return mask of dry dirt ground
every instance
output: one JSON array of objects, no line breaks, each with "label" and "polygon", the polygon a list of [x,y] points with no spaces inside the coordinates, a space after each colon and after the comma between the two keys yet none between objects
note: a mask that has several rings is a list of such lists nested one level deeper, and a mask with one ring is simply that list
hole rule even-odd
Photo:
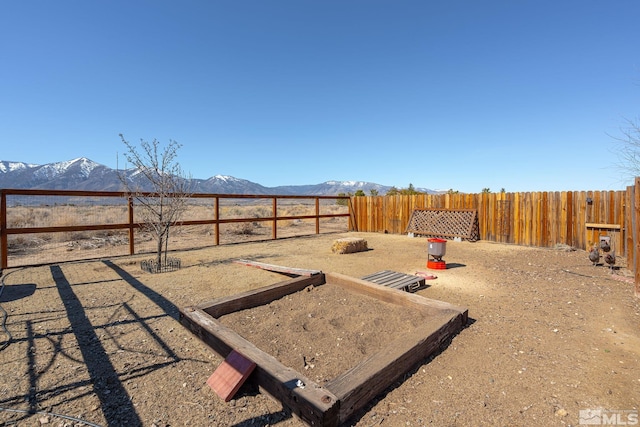
[{"label": "dry dirt ground", "polygon": [[[142,273],[138,263],[144,257],[124,257],[97,261],[65,263],[5,271],[0,304],[7,314],[6,324],[11,340],[0,331],[0,426],[184,426],[296,426],[301,424],[283,405],[260,393],[254,385],[246,384],[231,402],[225,403],[205,383],[222,360],[178,322],[178,309],[289,279],[283,275],[230,262],[237,258],[361,277],[384,269],[410,274],[427,271],[427,239],[397,235],[344,233],[221,246],[176,253],[183,261],[180,271],[161,274]],[[630,426],[637,419],[640,396],[640,300],[635,298],[629,272],[622,265],[612,273],[605,266],[592,266],[585,251],[566,248],[542,249],[484,242],[446,242],[447,269],[429,271],[437,276],[416,294],[469,308],[469,323],[438,353],[414,367],[347,423],[356,426],[553,426],[580,425],[580,416],[604,416],[598,420]],[[296,313],[289,314],[273,302],[270,323],[249,323],[256,313],[237,314],[226,322],[246,327],[252,341],[320,383],[383,344],[412,318],[407,314],[386,312],[384,308],[318,287],[295,299]],[[330,251],[333,240],[346,236],[366,238],[370,251],[337,255]],[[315,316],[328,321],[321,329],[311,327]],[[320,315],[319,306],[329,309]]]}]

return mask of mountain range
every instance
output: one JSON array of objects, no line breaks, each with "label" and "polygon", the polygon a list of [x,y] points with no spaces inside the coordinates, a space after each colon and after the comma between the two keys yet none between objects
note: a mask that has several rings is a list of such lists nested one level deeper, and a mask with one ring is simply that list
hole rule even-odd
[{"label": "mountain range", "polygon": [[[0,188],[25,189],[74,190],[97,191],[121,191],[123,187],[118,174],[123,174],[133,180],[140,171],[136,169],[116,170],[82,157],[71,160],[41,165],[22,162],[0,161]],[[357,181],[327,181],[319,184],[307,185],[292,185],[272,187],[266,187],[254,182],[225,175],[216,175],[206,179],[192,179],[192,192],[197,193],[225,194],[292,195],[333,195],[354,193],[361,189],[368,195],[372,189],[383,195],[393,187],[369,182]],[[439,191],[417,188],[417,191],[434,194]]]}]

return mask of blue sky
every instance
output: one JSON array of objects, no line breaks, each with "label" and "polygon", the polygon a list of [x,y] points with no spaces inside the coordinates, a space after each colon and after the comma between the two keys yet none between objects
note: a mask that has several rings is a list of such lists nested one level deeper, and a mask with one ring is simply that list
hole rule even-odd
[{"label": "blue sky", "polygon": [[195,178],[229,175],[270,186],[320,183],[329,180],[362,180],[403,188],[409,186],[476,192],[483,190],[542,191],[621,189],[633,182],[618,173],[614,139],[626,121],[640,116],[640,4],[637,0],[435,1],[324,0],[266,1],[27,0],[2,2],[0,6],[0,159],[40,164],[86,157],[111,167],[124,162],[120,132],[132,143],[141,139],[180,142],[179,164]]}]

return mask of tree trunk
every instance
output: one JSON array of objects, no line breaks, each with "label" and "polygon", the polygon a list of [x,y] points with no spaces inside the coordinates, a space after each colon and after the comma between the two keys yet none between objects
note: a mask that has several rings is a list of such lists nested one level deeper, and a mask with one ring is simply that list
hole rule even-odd
[{"label": "tree trunk", "polygon": [[162,255],[163,243],[163,236],[159,234],[157,241],[157,254],[156,259],[158,267],[161,271],[162,260],[161,255]]},{"label": "tree trunk", "polygon": [[170,229],[171,228],[167,227],[165,239],[164,244],[164,260],[165,264],[167,263],[168,251],[168,244]]}]

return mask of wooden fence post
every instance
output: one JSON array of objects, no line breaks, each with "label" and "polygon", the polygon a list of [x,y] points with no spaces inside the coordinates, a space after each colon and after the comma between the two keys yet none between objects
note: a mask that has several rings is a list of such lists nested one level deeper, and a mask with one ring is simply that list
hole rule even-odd
[{"label": "wooden fence post", "polygon": [[[358,215],[359,210],[356,210],[354,206],[354,197],[349,197],[348,202],[348,207],[350,215],[349,218],[349,227],[348,227],[350,231],[359,231],[358,228],[357,213]],[[367,230],[370,231],[372,230]]]},{"label": "wooden fence post", "polygon": [[636,177],[635,180],[634,197],[632,221],[633,225],[633,230],[632,230],[634,245],[634,257],[633,255],[634,263],[635,293],[635,296],[640,298],[640,177]]}]

